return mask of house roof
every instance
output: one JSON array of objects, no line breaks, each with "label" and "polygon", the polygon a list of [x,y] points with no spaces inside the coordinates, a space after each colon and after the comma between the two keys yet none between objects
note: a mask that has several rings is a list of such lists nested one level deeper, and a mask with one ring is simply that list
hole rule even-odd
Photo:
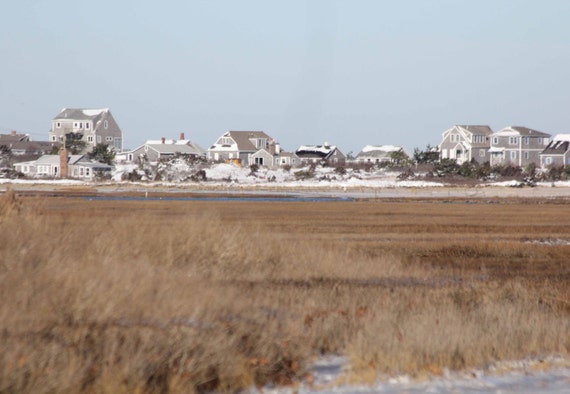
[{"label": "house roof", "polygon": [[552,141],[548,144],[541,154],[546,155],[562,155],[568,151],[570,146],[570,134],[559,134],[554,137]]},{"label": "house roof", "polygon": [[252,143],[250,139],[266,139],[271,140],[271,137],[262,131],[229,131],[223,135],[226,137],[231,137],[236,143],[239,151],[255,151],[259,149]]},{"label": "house roof", "polygon": [[402,151],[405,153],[403,148],[401,147],[390,145],[367,145],[358,153],[356,157],[365,157],[384,158],[389,157],[393,152],[397,152]]},{"label": "house roof", "polygon": [[154,150],[160,154],[166,154],[164,155],[180,153],[178,154],[203,155],[205,152],[205,150],[197,144],[189,140],[167,140],[165,139],[163,144],[162,140],[148,140],[142,145],[132,150],[133,152],[137,150],[141,149],[146,146],[147,147]]},{"label": "house roof", "polygon": [[498,131],[493,135],[502,136],[515,136],[536,137],[550,137],[550,134],[539,131],[525,127],[519,126],[510,126]]},{"label": "house roof", "polygon": [[[42,152],[50,151],[54,146],[59,146],[59,143],[54,143],[47,141],[19,141],[8,144],[12,152],[19,151],[38,152]],[[0,145],[2,144],[0,141]]]},{"label": "house roof", "polygon": [[489,135],[493,133],[492,129],[489,126],[485,125],[456,125],[474,134],[478,134]]},{"label": "house roof", "polygon": [[327,159],[337,148],[336,146],[332,146],[327,144],[323,145],[303,145],[298,148],[295,153],[298,157],[303,158],[314,158]]},{"label": "house roof", "polygon": [[95,121],[100,118],[103,114],[110,113],[109,108],[97,109],[75,108],[63,108],[60,112],[53,120],[61,119],[84,120],[91,120]]},{"label": "house roof", "polygon": [[12,134],[0,134],[0,144],[2,144],[6,142],[18,142],[29,141],[29,135],[27,134],[18,134],[15,132],[10,133]]}]

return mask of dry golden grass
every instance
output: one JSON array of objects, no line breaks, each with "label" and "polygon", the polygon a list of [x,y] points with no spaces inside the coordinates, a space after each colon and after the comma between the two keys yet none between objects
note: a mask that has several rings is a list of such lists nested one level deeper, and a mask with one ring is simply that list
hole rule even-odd
[{"label": "dry golden grass", "polygon": [[304,377],[308,361],[324,353],[340,353],[350,355],[357,379],[370,380],[380,373],[438,374],[446,367],[458,369],[504,360],[555,353],[567,355],[570,349],[569,245],[548,246],[524,242],[536,239],[568,239],[570,232],[570,202],[557,200],[391,201],[316,203],[168,201],[92,201],[80,198],[17,196],[10,191],[0,198],[0,392],[176,392],[233,391],[265,383],[289,384]]}]

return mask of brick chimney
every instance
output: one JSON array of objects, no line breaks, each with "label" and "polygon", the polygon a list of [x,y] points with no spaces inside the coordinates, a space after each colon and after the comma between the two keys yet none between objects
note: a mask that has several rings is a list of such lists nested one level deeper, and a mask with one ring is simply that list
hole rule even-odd
[{"label": "brick chimney", "polygon": [[184,136],[185,138],[185,136],[183,132],[181,132],[180,135],[180,140],[185,140]]},{"label": "brick chimney", "polygon": [[162,144],[165,144],[165,137],[162,137],[161,140]]},{"label": "brick chimney", "polygon": [[68,178],[68,171],[69,173],[68,166],[68,152],[64,144],[60,150],[59,152],[60,164],[60,174],[59,174],[61,178]]}]

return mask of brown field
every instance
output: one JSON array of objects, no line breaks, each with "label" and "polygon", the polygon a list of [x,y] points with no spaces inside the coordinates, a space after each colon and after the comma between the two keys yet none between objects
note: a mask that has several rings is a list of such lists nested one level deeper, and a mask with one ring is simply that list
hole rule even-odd
[{"label": "brown field", "polygon": [[21,196],[9,191],[0,200],[0,392],[100,392],[232,392],[258,384],[291,384],[308,378],[306,367],[316,357],[332,353],[350,356],[353,378],[367,382],[382,374],[438,375],[444,368],[459,369],[484,366],[494,361],[559,354],[567,357],[570,350],[570,200],[561,199],[420,199],[335,202],[91,201],[85,198],[54,195]]}]

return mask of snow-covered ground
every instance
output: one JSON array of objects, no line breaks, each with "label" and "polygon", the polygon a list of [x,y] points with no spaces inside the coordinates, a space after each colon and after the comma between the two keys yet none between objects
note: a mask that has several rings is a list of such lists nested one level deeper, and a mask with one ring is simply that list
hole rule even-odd
[{"label": "snow-covered ground", "polygon": [[[347,360],[342,357],[329,357],[317,361],[311,368],[311,382],[305,381],[300,386],[280,388],[264,387],[262,393],[289,394],[295,393],[304,394],[342,394],[407,393],[526,393],[562,394],[570,392],[570,360],[558,357],[498,363],[483,370],[472,370],[461,372],[452,372],[444,370],[440,376],[431,376],[415,379],[408,376],[382,377],[368,384],[351,383],[352,379]],[[251,394],[257,394],[261,392],[256,389],[252,389]]]},{"label": "snow-covered ground", "polygon": [[[226,190],[231,192],[264,190],[285,191],[339,193],[356,197],[402,197],[407,196],[430,197],[492,197],[497,193],[492,190],[502,190],[500,194],[517,196],[566,195],[570,192],[570,181],[539,183],[534,188],[528,187],[517,181],[506,181],[483,183],[462,187],[457,184],[451,185],[437,178],[427,179],[420,174],[416,178],[400,179],[399,172],[381,169],[371,171],[347,169],[341,172],[330,167],[317,166],[311,173],[309,167],[293,168],[289,170],[260,168],[254,173],[247,167],[241,167],[230,164],[218,164],[199,167],[192,166],[182,160],[160,165],[159,169],[161,176],[160,181],[150,181],[151,174],[140,169],[135,165],[118,165],[112,175],[112,180],[98,183],[78,180],[0,179],[0,185],[12,185],[21,187],[38,185],[53,186],[61,185],[99,187],[110,186],[119,188],[123,187],[188,189],[192,190],[205,189]],[[206,180],[197,182],[190,179],[201,169],[205,172]],[[139,181],[123,181],[124,174],[138,173]]]}]

